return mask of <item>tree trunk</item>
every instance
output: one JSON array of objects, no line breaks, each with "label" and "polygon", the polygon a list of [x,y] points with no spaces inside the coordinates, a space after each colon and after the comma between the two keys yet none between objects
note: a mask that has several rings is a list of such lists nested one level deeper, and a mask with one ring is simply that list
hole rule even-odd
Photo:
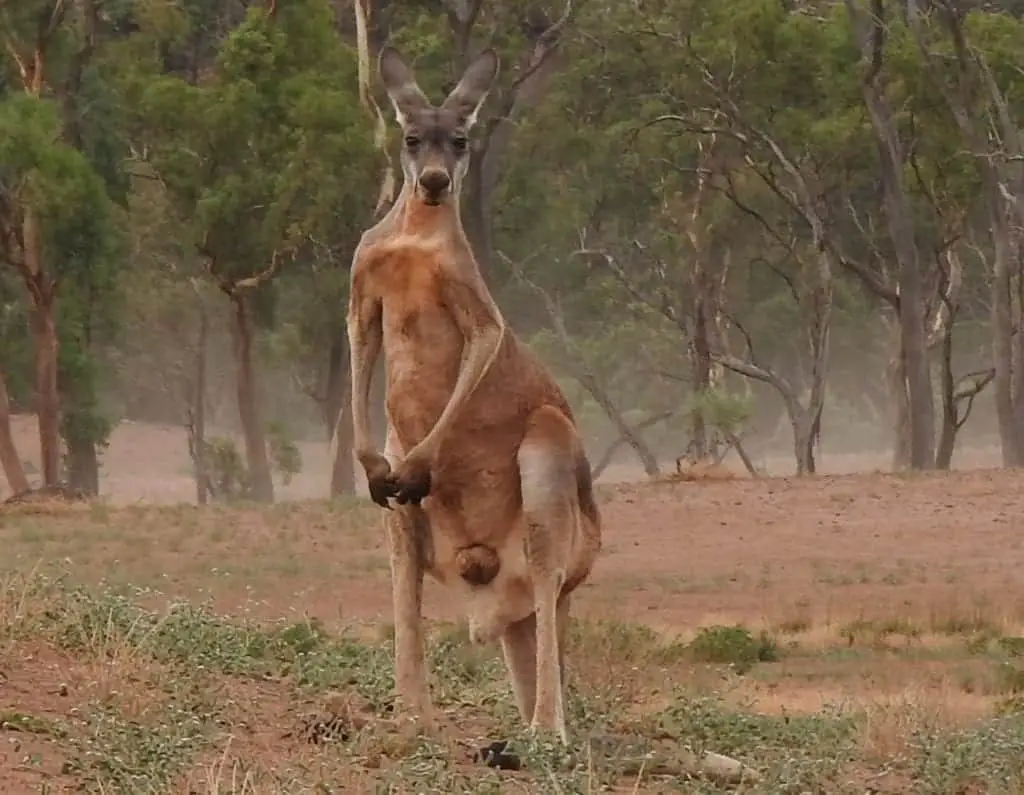
[{"label": "tree trunk", "polygon": [[[915,469],[931,469],[935,462],[934,437],[934,399],[932,390],[929,354],[926,341],[925,320],[921,282],[915,242],[913,256],[908,253],[908,261],[900,261],[900,335],[907,399],[909,404],[910,454],[910,466]],[[908,228],[893,234],[911,235],[913,230]]]},{"label": "tree trunk", "polygon": [[[711,351],[706,297],[702,295],[703,285],[698,284],[694,310],[694,330],[690,346],[692,391],[695,397],[707,395],[711,388],[713,363]],[[710,448],[703,408],[703,405],[691,412],[691,438],[690,447],[696,460],[704,460],[710,453]],[[702,281],[699,273],[698,280]]]},{"label": "tree trunk", "polygon": [[[351,415],[346,401],[339,410],[335,427],[332,432],[337,438],[337,443],[333,446],[334,456],[331,466],[331,475],[330,494],[331,498],[355,493],[355,474],[352,451],[353,439],[353,427]],[[347,386],[344,394],[348,396],[349,390]]]},{"label": "tree trunk", "polygon": [[[1002,453],[1003,466],[1013,467],[1022,465],[1022,442],[1020,430],[1017,423],[1013,391],[1013,328],[1010,265],[1010,255],[1004,234],[993,234],[994,255],[991,294],[993,365],[995,369],[994,393]],[[995,214],[999,208],[993,208]]]},{"label": "tree trunk", "polygon": [[267,455],[267,448],[257,390],[253,350],[253,333],[248,296],[245,291],[237,291],[230,296],[234,309],[233,337],[237,371],[237,380],[236,384],[239,415],[245,442],[247,466],[251,485],[251,497],[256,501],[272,502],[274,498],[274,487]]},{"label": "tree trunk", "polygon": [[36,409],[39,431],[43,485],[53,486],[58,484],[60,477],[58,366],[59,343],[55,315],[55,286],[50,283],[43,271],[42,241],[35,210],[26,204],[22,224],[26,282],[33,305],[32,328],[35,347]]},{"label": "tree trunk", "polygon": [[816,470],[816,464],[814,456],[814,435],[812,422],[807,422],[805,417],[797,421],[791,420],[794,442],[794,452],[796,464],[796,474],[800,476],[815,474]]},{"label": "tree trunk", "polygon": [[[571,2],[557,21],[545,19],[544,13],[533,14],[525,13],[521,19],[522,28],[527,34],[526,48],[517,60],[519,76],[500,100],[494,117],[481,123],[486,132],[474,148],[466,180],[466,197],[462,205],[463,228],[485,281],[491,276],[495,255],[493,244],[492,201],[513,133],[524,113],[543,98],[549,78],[556,68],[554,54],[564,37],[571,10]],[[449,20],[461,61],[465,64],[477,14],[458,8],[457,2],[449,11]],[[538,27],[529,23],[543,21],[543,26]]]},{"label": "tree trunk", "polygon": [[[1011,260],[1015,250],[1014,221],[1024,221],[1024,211],[1019,203],[1020,188],[1024,186],[1024,173],[1021,169],[1022,146],[1019,126],[1011,114],[1006,99],[983,56],[967,43],[963,17],[951,7],[943,8],[942,19],[952,42],[958,70],[957,90],[942,92],[969,150],[973,152],[988,204],[989,226],[993,247],[991,291],[992,343],[996,411],[1004,466],[1024,466],[1024,398],[1021,393],[1024,382],[1024,351],[1014,339],[1013,326],[1021,320],[1021,287],[1019,283],[1016,310],[1012,289]],[[981,87],[986,94],[987,113],[978,113],[976,101]],[[919,47],[927,58],[938,60],[928,49],[923,35],[917,29]]]},{"label": "tree trunk", "polygon": [[829,256],[822,244],[816,270],[818,281],[809,290],[806,298],[810,313],[809,335],[811,354],[811,367],[809,393],[801,427],[801,441],[804,451],[805,474],[816,474],[815,448],[820,444],[822,415],[826,398],[826,382],[830,351],[831,329],[831,316],[833,305],[832,268]]},{"label": "tree trunk", "polygon": [[344,330],[339,330],[331,347],[326,399],[324,406],[324,419],[329,441],[336,442],[332,447],[334,455],[331,465],[330,497],[355,494],[355,472],[352,452],[353,438],[353,427],[349,409],[350,393],[350,375],[348,371],[348,352],[347,337]]},{"label": "tree trunk", "polygon": [[[628,442],[627,438],[620,435],[604,452],[591,467],[592,480],[596,481],[610,464],[619,448]],[[639,435],[644,430],[654,425],[672,418],[674,412],[666,411],[650,416],[633,426],[632,430],[635,435]]]},{"label": "tree trunk", "polygon": [[205,435],[206,417],[207,368],[206,363],[209,322],[207,311],[197,282],[193,280],[192,285],[199,303],[199,326],[195,357],[194,388],[191,400],[189,434],[190,451],[193,458],[197,505],[206,505],[209,497],[209,474],[207,463]]},{"label": "tree trunk", "polygon": [[[100,466],[97,448],[97,419],[94,386],[91,374],[70,372],[61,368],[58,361],[58,379],[61,410],[61,434],[65,447],[64,467],[67,484],[70,488],[81,491],[91,496],[99,496],[99,474]],[[78,349],[72,356],[90,357],[91,353],[91,331],[88,320],[93,304],[93,297],[90,290],[83,299],[86,319],[80,333],[62,343]]]},{"label": "tree trunk", "polygon": [[18,494],[29,490],[29,484],[19,455],[14,442],[10,419],[10,403],[4,374],[0,370],[0,463],[12,494]]},{"label": "tree trunk", "polygon": [[958,427],[958,421],[956,401],[956,386],[952,368],[952,332],[953,324],[951,320],[942,334],[941,380],[942,419],[936,459],[936,468],[948,471],[951,467]]},{"label": "tree trunk", "polygon": [[932,392],[920,255],[913,212],[903,181],[903,172],[906,162],[906,148],[892,114],[879,73],[882,65],[885,39],[883,0],[873,0],[870,17],[852,0],[845,0],[855,27],[860,27],[868,72],[862,87],[864,100],[875,134],[880,160],[884,214],[898,265],[900,343],[903,372],[909,405],[910,465],[916,469],[931,469],[935,462],[934,398]]},{"label": "tree trunk", "polygon": [[[1016,432],[1018,461],[1024,463],[1024,332],[1024,281],[1024,245],[1017,245],[1016,250],[1015,264],[1016,302],[1012,306],[1011,338],[1010,345],[1013,364],[1012,395]],[[1017,333],[1012,332],[1014,328],[1018,329]]]},{"label": "tree trunk", "polygon": [[818,418],[814,414],[813,408],[803,409],[798,402],[787,398],[785,402],[787,414],[792,428],[796,469],[796,474],[800,476],[816,474],[816,463],[814,454],[818,428]]},{"label": "tree trunk", "polygon": [[50,294],[34,306],[32,322],[35,348],[36,406],[39,433],[43,486],[56,486],[60,480],[59,401],[57,378],[59,345],[56,327],[54,299]]},{"label": "tree trunk", "polygon": [[90,439],[73,435],[67,439],[67,451],[66,462],[68,487],[81,490],[92,496],[97,496],[99,492],[99,460],[95,443]]},{"label": "tree trunk", "polygon": [[576,379],[587,391],[604,411],[606,415],[615,426],[617,432],[634,451],[648,477],[657,477],[660,473],[660,467],[656,457],[644,440],[641,434],[626,423],[611,397],[604,389],[598,380],[591,372],[582,371],[576,374]]},{"label": "tree trunk", "polygon": [[886,365],[886,378],[890,399],[892,440],[892,471],[905,471],[911,464],[911,446],[910,407],[906,382],[905,369],[898,339],[896,343],[897,350]]},{"label": "tree trunk", "polygon": [[484,176],[484,153],[474,152],[467,179],[466,198],[461,209],[463,227],[481,273],[487,281],[490,276],[494,255],[491,228],[490,207],[491,195]]}]

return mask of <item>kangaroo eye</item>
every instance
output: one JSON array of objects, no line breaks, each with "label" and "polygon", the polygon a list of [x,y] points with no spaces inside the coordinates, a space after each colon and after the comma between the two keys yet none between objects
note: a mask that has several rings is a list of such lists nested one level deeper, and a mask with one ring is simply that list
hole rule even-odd
[{"label": "kangaroo eye", "polygon": [[420,143],[420,138],[414,135],[410,135],[405,137],[404,143],[408,149],[414,149],[418,147]]},{"label": "kangaroo eye", "polygon": [[451,139],[452,146],[456,152],[463,152],[467,149],[468,143],[467,138],[463,136],[456,136]]}]

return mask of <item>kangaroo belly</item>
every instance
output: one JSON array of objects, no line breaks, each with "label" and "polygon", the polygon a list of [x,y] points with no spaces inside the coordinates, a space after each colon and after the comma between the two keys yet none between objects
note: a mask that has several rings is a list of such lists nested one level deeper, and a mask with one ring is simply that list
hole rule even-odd
[{"label": "kangaroo belly", "polygon": [[389,419],[405,448],[409,449],[423,439],[440,417],[452,394],[461,363],[464,341],[447,317],[430,308],[404,311],[400,308],[385,308],[385,346],[386,408]]}]

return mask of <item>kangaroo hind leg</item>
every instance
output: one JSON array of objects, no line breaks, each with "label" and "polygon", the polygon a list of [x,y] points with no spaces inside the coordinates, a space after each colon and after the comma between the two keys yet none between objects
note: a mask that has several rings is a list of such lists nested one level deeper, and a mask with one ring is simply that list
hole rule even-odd
[{"label": "kangaroo hind leg", "polygon": [[[396,692],[399,709],[429,728],[434,720],[431,700],[428,688],[422,614],[423,580],[432,550],[432,542],[429,518],[419,505],[405,505],[386,512],[383,521],[387,534],[392,582]],[[389,431],[385,454],[393,459],[398,451],[398,444],[393,431]]]},{"label": "kangaroo hind leg", "polygon": [[[525,526],[525,551],[533,586],[535,634],[531,650],[525,637],[516,638],[514,625],[502,640],[520,707],[533,728],[557,733],[564,742],[568,741],[565,717],[562,664],[568,619],[569,597],[561,593],[567,577],[579,520],[576,471],[578,437],[569,419],[555,407],[545,407],[534,413],[518,453],[521,482],[523,519]],[[525,664],[529,651],[534,651],[535,662],[533,671],[527,671]],[[514,643],[519,649],[514,666],[510,646]],[[520,636],[525,636],[524,627],[519,629]]]}]

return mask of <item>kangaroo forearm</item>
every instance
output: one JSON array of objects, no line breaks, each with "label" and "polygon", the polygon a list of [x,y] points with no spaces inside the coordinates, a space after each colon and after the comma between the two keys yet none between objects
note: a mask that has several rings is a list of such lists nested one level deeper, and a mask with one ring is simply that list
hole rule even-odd
[{"label": "kangaroo forearm", "polygon": [[357,454],[372,449],[369,416],[369,398],[372,382],[372,374],[381,349],[382,331],[372,323],[365,326],[358,323],[349,323],[350,349],[350,363],[352,382],[352,392],[351,407],[353,422],[353,445]]},{"label": "kangaroo forearm", "polygon": [[468,349],[451,396],[440,417],[426,437],[416,446],[424,450],[434,451],[447,434],[451,424],[459,412],[475,391],[495,361],[504,337],[505,330],[503,325],[477,333],[468,343]]}]

